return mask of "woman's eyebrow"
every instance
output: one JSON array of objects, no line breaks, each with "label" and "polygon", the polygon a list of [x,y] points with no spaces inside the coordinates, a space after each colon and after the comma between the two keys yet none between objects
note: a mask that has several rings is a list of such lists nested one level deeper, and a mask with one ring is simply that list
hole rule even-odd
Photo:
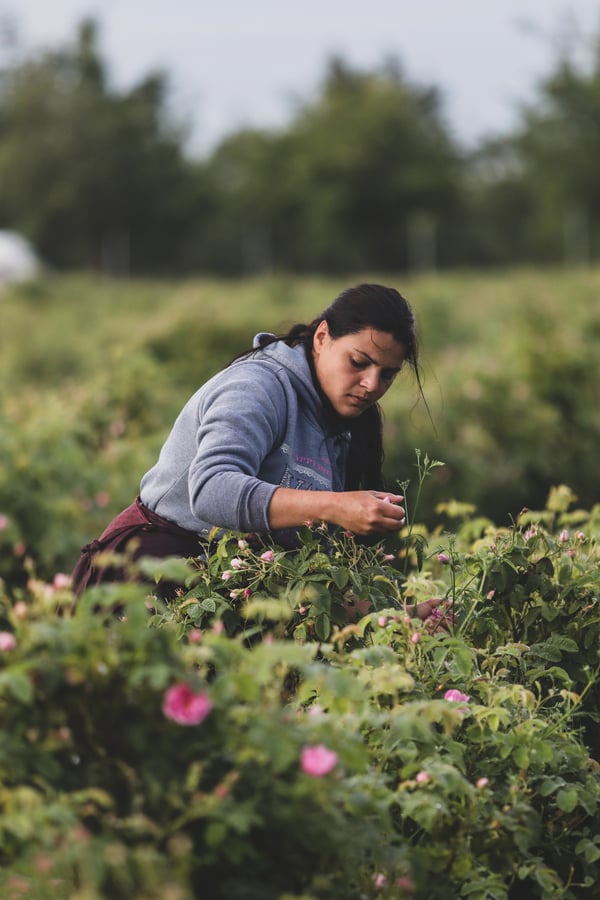
[{"label": "woman's eyebrow", "polygon": [[392,372],[397,372],[401,371],[401,367],[388,367],[384,366],[378,361],[372,357],[367,353],[359,348],[355,348],[355,352],[365,357],[372,364]]}]

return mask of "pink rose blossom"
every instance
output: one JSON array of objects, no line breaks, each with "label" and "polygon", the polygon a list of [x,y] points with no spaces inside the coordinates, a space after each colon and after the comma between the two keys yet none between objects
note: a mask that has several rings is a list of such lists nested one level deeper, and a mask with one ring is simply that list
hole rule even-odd
[{"label": "pink rose blossom", "polygon": [[208,715],[212,708],[212,703],[207,693],[194,693],[186,683],[179,683],[170,687],[165,694],[162,708],[165,717],[181,725],[191,726],[200,724]]},{"label": "pink rose blossom", "polygon": [[266,562],[273,562],[274,558],[274,553],[272,550],[268,550],[261,554],[261,555],[260,559]]},{"label": "pink rose blossom", "polygon": [[230,564],[233,569],[241,569],[244,565],[244,561],[238,557],[234,557],[230,560]]},{"label": "pink rose blossom", "polygon": [[479,789],[483,789],[488,786],[490,780],[486,777],[480,777],[476,782],[476,787]]},{"label": "pink rose blossom", "polygon": [[537,534],[537,529],[534,525],[524,532],[524,536],[525,540],[528,540],[535,537]]},{"label": "pink rose blossom", "polygon": [[411,643],[415,644],[419,642],[420,638],[420,633],[416,631],[414,632],[413,632],[410,638]]},{"label": "pink rose blossom", "polygon": [[450,702],[467,702],[470,700],[470,696],[463,693],[456,689],[448,689],[444,695],[444,699]]},{"label": "pink rose blossom", "polygon": [[58,573],[54,575],[53,583],[53,587],[58,590],[61,589],[67,589],[71,587],[71,576],[63,573]]},{"label": "pink rose blossom", "polygon": [[379,626],[384,628],[387,624],[388,620],[386,616],[382,615],[380,616],[379,616],[377,621]]},{"label": "pink rose blossom", "polygon": [[246,587],[243,592],[243,596],[246,600],[247,599],[251,596],[251,592],[250,588]]},{"label": "pink rose blossom", "polygon": [[305,606],[301,606],[298,611],[300,615],[305,615],[307,611],[307,609]]},{"label": "pink rose blossom", "polygon": [[9,651],[15,649],[17,644],[15,636],[12,632],[4,631],[0,631],[0,651],[4,652]]},{"label": "pink rose blossom", "polygon": [[586,540],[586,536],[584,532],[582,531],[576,531],[574,537],[579,541],[584,541]]},{"label": "pink rose blossom", "polygon": [[486,599],[492,600],[495,595],[495,590],[490,590],[486,596]]},{"label": "pink rose blossom", "polygon": [[337,764],[338,760],[338,756],[336,752],[328,749],[325,745],[319,744],[320,745],[305,746],[301,752],[301,768],[304,773],[314,777],[321,777],[327,774],[333,770]]},{"label": "pink rose blossom", "polygon": [[378,873],[373,876],[373,880],[375,888],[379,889],[383,889],[387,886],[388,882],[386,876],[382,873]]},{"label": "pink rose blossom", "polygon": [[202,639],[202,631],[193,627],[188,633],[188,639],[192,644],[200,643]]},{"label": "pink rose blossom", "polygon": [[576,550],[572,549],[568,549],[570,550],[567,550],[567,554],[570,558],[574,558],[576,555]]},{"label": "pink rose blossom", "polygon": [[432,776],[425,770],[420,770],[417,774],[415,778],[417,784],[426,784],[432,780]]},{"label": "pink rose blossom", "polygon": [[240,550],[244,550],[248,548],[248,542],[244,539],[239,539],[238,542],[238,547]]},{"label": "pink rose blossom", "polygon": [[559,542],[564,543],[568,542],[570,538],[569,533],[567,529],[564,529],[560,532],[559,537]]},{"label": "pink rose blossom", "polygon": [[225,581],[232,577],[232,573],[233,574],[231,570],[226,570],[222,573],[221,578]]},{"label": "pink rose blossom", "polygon": [[389,554],[384,554],[383,559],[386,561],[392,561],[396,559],[396,558],[395,554],[391,553],[387,553]]}]

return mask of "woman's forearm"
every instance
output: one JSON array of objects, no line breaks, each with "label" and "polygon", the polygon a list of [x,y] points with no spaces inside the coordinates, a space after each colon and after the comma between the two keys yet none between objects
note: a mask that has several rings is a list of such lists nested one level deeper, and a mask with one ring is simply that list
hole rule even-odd
[{"label": "woman's forearm", "polygon": [[365,535],[399,530],[404,524],[404,510],[400,504],[403,496],[374,491],[356,491],[344,492],[299,490],[288,488],[279,488],[273,493],[268,510],[268,517],[270,528],[277,529],[300,526],[308,521],[315,522],[325,522],[343,527],[358,534]]}]

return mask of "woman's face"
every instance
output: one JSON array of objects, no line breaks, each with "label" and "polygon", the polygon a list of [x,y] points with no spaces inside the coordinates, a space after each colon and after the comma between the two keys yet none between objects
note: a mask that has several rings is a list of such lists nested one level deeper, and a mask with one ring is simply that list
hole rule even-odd
[{"label": "woman's face", "polygon": [[316,374],[321,388],[338,414],[350,418],[358,416],[385,394],[402,366],[405,356],[405,347],[389,334],[369,327],[356,333],[333,339],[330,335],[327,323],[323,320],[317,328],[313,340],[313,355]]}]

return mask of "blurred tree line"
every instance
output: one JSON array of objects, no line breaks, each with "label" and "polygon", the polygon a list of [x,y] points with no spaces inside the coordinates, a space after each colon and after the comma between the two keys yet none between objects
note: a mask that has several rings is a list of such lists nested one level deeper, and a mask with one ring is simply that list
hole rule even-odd
[{"label": "blurred tree line", "polygon": [[318,96],[297,109],[288,126],[279,130],[244,129],[231,134],[205,159],[189,159],[184,150],[186,133],[171,120],[167,100],[167,78],[154,72],[126,94],[112,89],[98,46],[96,24],[83,22],[73,45],[5,67],[0,76],[0,227],[15,229],[30,238],[47,264],[59,268],[91,268],[114,274],[212,273],[232,276],[270,270],[332,273],[365,270],[395,271],[598,259],[600,247],[600,40],[589,66],[578,66],[567,56],[559,57],[555,70],[539,85],[537,102],[523,111],[517,132],[468,152],[461,148],[445,119],[438,89],[411,84],[393,60],[370,72],[356,71],[340,59],[330,60]]}]

